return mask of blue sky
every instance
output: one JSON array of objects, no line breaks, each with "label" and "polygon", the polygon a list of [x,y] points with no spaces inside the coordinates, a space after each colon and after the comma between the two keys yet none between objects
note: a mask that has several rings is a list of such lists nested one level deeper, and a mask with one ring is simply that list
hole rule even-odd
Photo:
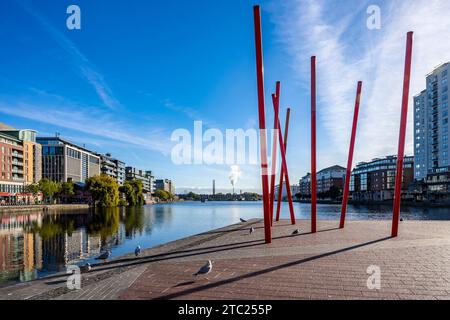
[{"label": "blue sky", "polygon": [[[19,128],[34,128],[44,135],[52,135],[57,131],[64,137],[99,152],[110,152],[130,165],[153,171],[157,177],[172,178],[180,192],[187,190],[209,191],[212,179],[216,179],[219,189],[231,188],[228,177],[230,166],[177,166],[172,164],[170,157],[172,131],[178,128],[192,129],[194,120],[202,120],[206,127],[224,129],[257,128],[257,110],[252,9],[254,2],[245,0],[139,1],[67,0],[51,1],[8,0],[0,2],[0,121]],[[435,66],[450,59],[450,45],[448,39],[450,4],[446,0],[384,1],[330,1],[289,0],[285,1],[262,1],[267,106],[271,108],[269,96],[277,79],[282,81],[282,120],[287,105],[293,106],[288,155],[291,180],[296,181],[309,170],[309,56],[318,55],[318,134],[319,168],[335,164],[345,165],[356,83],[358,79],[364,81],[361,117],[355,158],[355,162],[396,153],[405,35],[408,30],[415,30],[415,51],[411,93],[416,94],[425,86],[424,76]],[[237,189],[258,190],[260,186],[258,166],[243,166]],[[82,29],[69,31],[66,27],[66,8],[73,3],[81,7]],[[367,30],[367,7],[372,4],[380,5],[382,15],[382,29]],[[412,133],[410,129],[407,151],[412,154]],[[267,123],[272,124],[272,113],[268,112]]]}]

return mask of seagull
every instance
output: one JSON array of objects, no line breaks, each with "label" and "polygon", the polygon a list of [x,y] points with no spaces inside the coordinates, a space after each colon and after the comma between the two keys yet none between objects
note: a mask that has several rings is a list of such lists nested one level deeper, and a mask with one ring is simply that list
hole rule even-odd
[{"label": "seagull", "polygon": [[141,249],[140,245],[138,245],[135,250],[135,255],[136,257],[140,255],[141,251]]},{"label": "seagull", "polygon": [[296,235],[300,234],[300,229],[297,229],[293,231],[292,235]]},{"label": "seagull", "polygon": [[100,260],[105,260],[109,258],[111,254],[111,252],[112,251],[108,250],[107,251],[101,254],[95,259]]},{"label": "seagull", "polygon": [[204,275],[209,274],[212,270],[212,262],[211,260],[207,260],[209,261],[195,273],[194,276]]},{"label": "seagull", "polygon": [[248,221],[242,218],[240,218],[240,220],[243,224],[244,223]]},{"label": "seagull", "polygon": [[403,222],[405,220],[402,218],[400,218],[400,222]]},{"label": "seagull", "polygon": [[249,233],[250,235],[255,232],[255,230],[252,226],[249,231]]},{"label": "seagull", "polygon": [[88,263],[85,265],[80,267],[81,272],[84,273],[90,272],[92,268],[90,264]]}]

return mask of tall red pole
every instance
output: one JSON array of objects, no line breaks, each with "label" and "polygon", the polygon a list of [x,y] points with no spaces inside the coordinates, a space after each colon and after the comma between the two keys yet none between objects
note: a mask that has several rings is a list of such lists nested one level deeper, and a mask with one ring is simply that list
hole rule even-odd
[{"label": "tall red pole", "polygon": [[[296,224],[291,190],[289,178],[288,168],[287,166],[286,155],[285,144],[283,143],[283,139],[280,127],[281,127],[280,123],[279,118],[277,119],[278,123],[278,131],[279,129],[278,135],[280,148],[282,164],[282,170],[284,173],[285,180],[286,186],[290,212],[291,222],[294,226],[295,222]],[[278,111],[275,111],[277,115],[278,115]]]},{"label": "tall red pole", "polygon": [[274,202],[275,198],[275,186],[276,174],[277,152],[277,145],[278,143],[277,134],[279,134],[279,129],[278,127],[279,123],[278,119],[279,119],[280,92],[280,84],[279,80],[276,84],[276,91],[275,95],[272,95],[273,105],[275,111],[274,122],[274,133],[273,137],[272,156],[271,180],[270,189],[271,187],[270,196],[270,204],[271,224],[273,225]]},{"label": "tall red pole", "polygon": [[346,214],[349,195],[349,191],[352,165],[353,161],[354,148],[356,136],[357,127],[359,111],[361,94],[362,88],[362,83],[360,80],[357,85],[357,89],[353,121],[351,136],[349,152],[347,166],[346,174],[344,191],[341,210],[340,226],[341,230],[345,225],[345,218]]},{"label": "tall red pole", "polygon": [[263,201],[264,219],[265,243],[272,243],[272,234],[270,217],[269,198],[268,172],[267,153],[267,149],[265,115],[264,86],[264,72],[263,61],[262,42],[261,17],[260,8],[258,5],[254,7],[254,21],[255,37],[256,59],[256,66],[258,94],[258,113],[259,117],[260,139],[261,176],[262,180]]},{"label": "tall red pole", "polygon": [[401,195],[403,172],[403,167],[405,143],[407,120],[409,96],[410,79],[412,59],[413,32],[408,32],[407,35],[406,51],[404,75],[402,104],[401,115],[399,138],[397,161],[396,176],[395,184],[394,203],[393,211],[392,234],[391,232],[392,237],[398,237],[398,229],[400,209],[401,199]]},{"label": "tall red pole", "polygon": [[[285,176],[284,168],[285,167],[281,166],[281,171],[279,181],[279,187],[277,203],[277,208],[276,221],[279,221],[280,219],[281,204],[282,200],[283,180]],[[284,142],[285,152],[287,148],[288,132],[289,131],[290,113],[291,109],[287,107],[284,136]]]},{"label": "tall red pole", "polygon": [[317,200],[317,189],[316,166],[316,58],[314,55],[311,59],[311,232],[316,234],[317,228],[316,230]]}]

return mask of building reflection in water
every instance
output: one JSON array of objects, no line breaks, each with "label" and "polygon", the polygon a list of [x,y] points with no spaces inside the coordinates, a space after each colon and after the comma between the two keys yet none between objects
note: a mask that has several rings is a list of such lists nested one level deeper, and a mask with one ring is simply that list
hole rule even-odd
[{"label": "building reflection in water", "polygon": [[144,207],[137,208],[116,208],[93,211],[88,211],[65,213],[45,213],[41,212],[21,214],[6,214],[0,215],[0,286],[10,282],[33,280],[51,273],[64,271],[67,265],[80,263],[84,260],[98,256],[101,251],[122,244],[126,239],[130,239],[145,231]]}]

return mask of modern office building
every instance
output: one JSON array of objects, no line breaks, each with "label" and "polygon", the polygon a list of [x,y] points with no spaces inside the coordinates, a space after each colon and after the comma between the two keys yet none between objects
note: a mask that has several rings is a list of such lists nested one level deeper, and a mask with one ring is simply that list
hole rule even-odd
[{"label": "modern office building", "polygon": [[[382,159],[374,159],[370,162],[362,162],[358,164],[352,173],[350,181],[350,190],[352,194],[353,200],[360,201],[385,201],[393,199],[394,190],[395,188],[396,166],[397,156],[389,156]],[[407,193],[409,185],[414,181],[414,156],[404,156],[404,163],[402,190]]]},{"label": "modern office building", "polygon": [[155,182],[155,190],[162,190],[175,194],[175,187],[171,180],[169,179],[157,179]]},{"label": "modern office building", "polygon": [[425,181],[429,173],[433,174],[443,168],[447,168],[450,166],[449,159],[449,102],[448,98],[450,87],[448,79],[450,71],[450,61],[435,68],[431,73],[426,76],[426,89],[414,97],[414,141],[415,171],[414,176],[416,180]]},{"label": "modern office building", "polygon": [[108,153],[104,155],[99,155],[99,156],[101,160],[101,172],[113,178],[117,181],[119,185],[123,185],[125,181],[125,163],[119,160],[112,157],[111,154]]},{"label": "modern office building", "polygon": [[100,174],[100,157],[93,152],[83,147],[82,147],[56,136],[57,137],[39,137],[35,140],[42,145],[42,176],[54,181],[65,182],[70,180],[74,182],[85,182],[87,178]]},{"label": "modern office building", "polygon": [[151,171],[146,171],[138,169],[134,167],[129,166],[125,168],[125,179],[130,181],[131,180],[138,180],[142,181],[144,192],[145,193],[153,193],[154,191],[154,176],[153,176]]}]

